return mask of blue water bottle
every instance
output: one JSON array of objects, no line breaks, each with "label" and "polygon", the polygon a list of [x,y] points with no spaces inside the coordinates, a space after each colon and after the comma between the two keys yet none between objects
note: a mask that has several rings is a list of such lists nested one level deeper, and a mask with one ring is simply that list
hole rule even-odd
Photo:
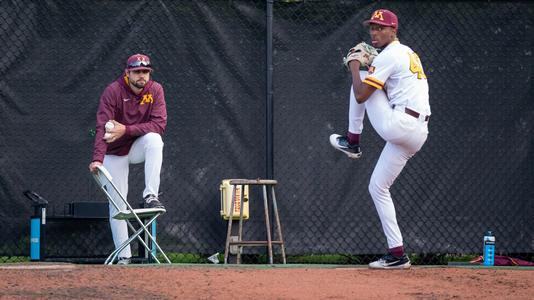
[{"label": "blue water bottle", "polygon": [[494,264],[495,252],[495,237],[492,232],[493,231],[487,231],[484,236],[484,244],[483,261],[483,265],[486,266],[493,266]]}]

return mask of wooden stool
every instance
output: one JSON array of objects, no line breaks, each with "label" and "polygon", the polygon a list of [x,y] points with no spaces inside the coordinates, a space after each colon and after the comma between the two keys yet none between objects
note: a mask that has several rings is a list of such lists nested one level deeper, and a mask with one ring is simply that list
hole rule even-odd
[{"label": "wooden stool", "polygon": [[[273,244],[281,246],[281,251],[284,265],[286,262],[285,251],[277,205],[274,188],[277,183],[277,180],[272,180],[256,179],[252,180],[244,179],[233,179],[228,183],[231,185],[261,185],[263,189],[264,211],[267,236],[267,241],[246,241],[242,240],[243,210],[243,192],[244,188],[241,188],[241,197],[239,197],[240,213],[239,220],[238,237],[237,241],[231,241],[232,225],[233,218],[231,216],[228,220],[228,227],[226,241],[224,261],[227,265],[230,246],[238,246],[237,257],[237,264],[240,264],[242,247],[247,246],[265,246],[268,248],[269,264],[273,264]],[[267,186],[269,186],[271,191],[271,195],[277,232],[279,240],[272,240],[271,235],[271,231],[269,217],[268,201]],[[234,212],[235,187],[233,189],[230,212]]]}]

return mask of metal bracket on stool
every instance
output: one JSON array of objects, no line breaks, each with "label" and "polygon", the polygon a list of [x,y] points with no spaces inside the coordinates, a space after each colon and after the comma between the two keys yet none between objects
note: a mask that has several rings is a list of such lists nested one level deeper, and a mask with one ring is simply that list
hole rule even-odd
[{"label": "metal bracket on stool", "polygon": [[[243,195],[239,196],[240,205],[239,228],[237,241],[232,240],[231,236],[232,230],[232,216],[228,220],[228,225],[224,259],[224,263],[227,264],[230,250],[230,246],[238,246],[237,257],[237,263],[239,264],[241,260],[242,247],[247,246],[266,246],[268,249],[269,264],[273,264],[273,244],[281,246],[281,251],[283,262],[286,265],[285,246],[283,240],[281,226],[276,199],[274,190],[274,186],[277,184],[277,180],[257,179],[252,180],[244,179],[233,179],[228,183],[231,185],[261,185],[263,189],[265,223],[267,232],[267,241],[242,241],[243,207],[242,203],[243,199]],[[275,220],[277,233],[279,239],[273,241],[271,237],[271,231],[269,218],[268,199],[267,186],[270,186]],[[230,207],[230,212],[234,212],[235,187],[232,193],[232,199]],[[241,189],[241,193],[243,193],[243,189]]]}]

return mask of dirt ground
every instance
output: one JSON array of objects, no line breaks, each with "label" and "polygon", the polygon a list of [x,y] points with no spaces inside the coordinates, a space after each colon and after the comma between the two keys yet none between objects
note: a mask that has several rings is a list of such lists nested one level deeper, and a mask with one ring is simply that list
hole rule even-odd
[{"label": "dirt ground", "polygon": [[518,267],[495,267],[491,268],[471,267],[413,267],[409,270],[370,270],[362,266],[325,266],[311,265],[261,266],[183,265],[177,264],[169,266],[141,265],[116,266],[61,264],[44,263],[0,264],[0,299],[183,299],[534,299],[534,268]]}]

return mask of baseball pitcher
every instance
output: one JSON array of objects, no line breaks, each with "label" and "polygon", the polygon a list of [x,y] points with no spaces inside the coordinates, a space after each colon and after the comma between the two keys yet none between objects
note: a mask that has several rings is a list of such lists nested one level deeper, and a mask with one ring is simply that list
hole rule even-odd
[{"label": "baseball pitcher", "polygon": [[[408,268],[412,265],[404,251],[402,235],[397,222],[395,210],[390,192],[390,188],[410,158],[421,149],[427,138],[430,110],[427,78],[418,55],[409,47],[400,43],[397,38],[398,18],[392,11],[380,9],[374,12],[369,20],[363,23],[369,27],[372,45],[361,43],[352,48],[344,59],[344,63],[352,75],[352,84],[350,95],[348,132],[346,136],[335,134],[330,135],[330,145],[354,159],[361,157],[360,144],[360,135],[363,129],[363,119],[366,112],[373,127],[386,143],[372,174],[368,188],[379,216],[388,243],[388,253],[381,258],[369,264],[369,268],[390,269]],[[368,67],[368,71],[360,71],[360,66]],[[380,55],[373,47],[382,48]]]}]

